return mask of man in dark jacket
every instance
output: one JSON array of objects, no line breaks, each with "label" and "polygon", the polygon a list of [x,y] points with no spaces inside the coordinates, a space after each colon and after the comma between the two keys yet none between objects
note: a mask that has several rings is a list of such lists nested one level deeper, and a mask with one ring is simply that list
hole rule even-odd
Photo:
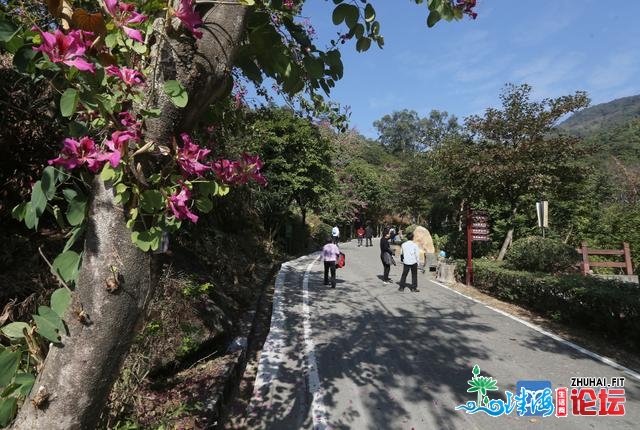
[{"label": "man in dark jacket", "polygon": [[373,234],[373,229],[370,224],[366,226],[365,233],[365,239],[366,237],[365,244],[366,242],[365,246],[373,246],[372,242]]}]

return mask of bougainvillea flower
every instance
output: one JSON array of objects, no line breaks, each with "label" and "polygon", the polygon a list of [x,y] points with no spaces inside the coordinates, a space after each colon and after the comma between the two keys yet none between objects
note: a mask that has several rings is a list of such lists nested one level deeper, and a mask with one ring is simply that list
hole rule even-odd
[{"label": "bougainvillea flower", "polygon": [[140,31],[128,26],[132,24],[138,24],[144,22],[148,17],[135,11],[134,5],[121,2],[118,0],[104,0],[105,7],[107,11],[114,19],[116,26],[121,27],[128,37],[141,43],[143,43],[142,35]]},{"label": "bougainvillea flower", "polygon": [[48,161],[48,165],[54,165],[61,166],[68,170],[72,170],[85,164],[92,173],[96,173],[101,167],[104,161],[103,155],[97,148],[93,139],[85,136],[78,141],[67,137],[64,141],[63,148],[59,157]]},{"label": "bougainvillea flower", "polygon": [[183,147],[178,149],[178,157],[177,161],[182,169],[184,174],[189,175],[201,175],[212,168],[210,165],[201,164],[200,160],[204,159],[210,152],[210,150],[202,148],[193,142],[187,133],[182,133],[181,137],[184,143]]},{"label": "bougainvillea flower", "polygon": [[43,43],[37,47],[32,48],[36,51],[42,52],[47,55],[52,62],[57,63],[63,63],[71,67],[75,67],[80,70],[94,72],[95,66],[83,58],[86,50],[91,44],[91,40],[85,40],[85,36],[92,35],[81,30],[75,30],[71,31],[66,35],[57,28],[54,33],[44,32],[36,28],[42,36]]},{"label": "bougainvillea flower", "polygon": [[144,77],[139,71],[125,67],[118,67],[114,65],[110,65],[105,69],[108,74],[114,76],[119,77],[126,85],[131,86],[136,85],[140,85],[144,83]]},{"label": "bougainvillea flower", "polygon": [[200,39],[203,35],[202,31],[196,29],[196,27],[201,26],[203,22],[199,14],[195,10],[195,5],[193,0],[180,0],[178,7],[174,12],[174,14],[182,23],[194,36],[195,38]]},{"label": "bougainvillea flower", "polygon": [[187,204],[191,196],[190,190],[185,186],[181,184],[181,189],[179,193],[169,196],[167,200],[167,207],[172,211],[173,215],[176,219],[188,219],[194,223],[198,222],[198,216],[191,212]]}]

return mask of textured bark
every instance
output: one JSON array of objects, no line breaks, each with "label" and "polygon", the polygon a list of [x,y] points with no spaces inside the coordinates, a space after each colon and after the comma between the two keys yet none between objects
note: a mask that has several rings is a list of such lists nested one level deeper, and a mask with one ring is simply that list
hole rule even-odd
[{"label": "textured bark", "polygon": [[[139,250],[131,241],[122,207],[114,203],[112,190],[96,179],[93,185],[93,197],[90,209],[81,271],[71,306],[64,318],[70,334],[63,336],[61,347],[52,347],[30,395],[11,428],[25,430],[81,430],[94,429],[129,347],[144,317],[144,312],[155,289],[156,280],[152,268],[152,255]],[[173,136],[194,126],[201,112],[228,88],[233,55],[243,36],[247,9],[237,4],[223,4],[210,8],[204,15],[204,36],[195,46],[189,36],[173,34],[168,37],[159,37],[151,51],[158,53],[155,79],[151,78],[149,98],[152,104],[161,107],[161,117],[147,124],[146,138],[155,142],[167,144]],[[169,79],[178,79],[188,91],[190,101],[185,109],[176,108],[161,91],[163,82]],[[30,400],[38,394],[41,386],[49,395],[49,400],[37,409]],[[121,287],[114,293],[106,291],[106,281],[113,276],[114,267]],[[81,308],[88,316],[91,322],[83,323],[76,317]],[[161,20],[157,20],[159,30],[163,28]]]},{"label": "textured bark", "polygon": [[[507,251],[513,239],[514,228],[511,227],[508,231],[504,241],[503,242],[501,249],[497,258],[498,261],[503,261]],[[513,208],[509,224],[512,226],[514,225],[515,219],[517,212],[517,208]]]},{"label": "textured bark", "polygon": [[[62,337],[62,346],[52,346],[32,391],[31,399],[37,394],[41,386],[49,393],[49,400],[39,410],[29,401],[25,402],[12,428],[28,430],[43,429],[93,429],[131,341],[152,291],[152,283],[150,268],[150,254],[141,252],[131,241],[122,209],[113,203],[113,194],[101,181],[96,180],[93,188],[94,194],[91,206],[81,272],[70,308],[64,318],[70,333]],[[113,276],[112,265],[116,270],[120,287],[115,293],[109,293],[106,288],[106,280]],[[88,315],[89,321],[83,324],[76,314],[81,309]]]}]

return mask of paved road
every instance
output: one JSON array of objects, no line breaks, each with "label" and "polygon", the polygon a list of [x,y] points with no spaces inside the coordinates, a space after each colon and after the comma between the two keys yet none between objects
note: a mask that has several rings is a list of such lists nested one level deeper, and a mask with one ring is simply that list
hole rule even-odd
[{"label": "paved road", "polygon": [[[250,411],[247,417],[247,428],[272,430],[321,429],[391,430],[458,429],[640,429],[640,374],[607,364],[504,314],[491,309],[434,282],[429,274],[419,275],[419,293],[397,292],[397,284],[386,285],[381,282],[378,241],[373,247],[358,247],[353,242],[340,244],[347,257],[347,267],[338,270],[338,287],[332,290],[322,284],[323,267],[318,254],[303,257],[283,265],[276,282],[271,331],[263,349]],[[486,392],[490,398],[506,400],[505,390],[516,393],[516,382],[522,380],[549,380],[554,388],[571,387],[572,377],[624,378],[625,416],[612,416],[520,417],[515,411],[494,418],[483,412],[468,414],[456,407],[477,400],[477,393],[467,392],[476,365],[481,369],[479,375],[496,379],[498,390]],[[393,267],[391,276],[396,282],[400,276],[400,267]]]}]

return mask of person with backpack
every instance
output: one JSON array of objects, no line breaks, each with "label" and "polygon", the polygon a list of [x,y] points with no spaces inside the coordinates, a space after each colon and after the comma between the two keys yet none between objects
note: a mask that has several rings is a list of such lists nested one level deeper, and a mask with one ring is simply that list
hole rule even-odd
[{"label": "person with backpack", "polygon": [[336,263],[341,254],[338,246],[334,242],[334,237],[329,237],[323,247],[322,252],[322,256],[324,263],[324,285],[328,285],[331,284],[331,288],[336,288]]}]

